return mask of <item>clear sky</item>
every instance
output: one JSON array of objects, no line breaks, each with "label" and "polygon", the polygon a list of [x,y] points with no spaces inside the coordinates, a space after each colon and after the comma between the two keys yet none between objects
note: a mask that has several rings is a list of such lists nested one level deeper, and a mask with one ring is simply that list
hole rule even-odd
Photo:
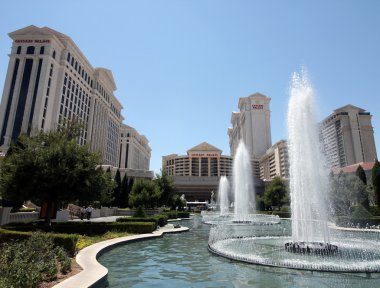
[{"label": "clear sky", "polygon": [[232,111],[237,111],[238,99],[259,92],[271,97],[271,114],[272,142],[286,138],[286,119],[289,85],[292,74],[303,66],[307,68],[313,85],[316,91],[320,121],[335,109],[348,104],[356,105],[372,113],[376,144],[380,142],[380,1],[376,0],[245,0],[155,0],[115,1],[77,0],[55,1],[48,0],[18,1],[5,0],[0,5],[0,89],[3,89],[11,43],[8,33],[29,25],[47,26],[71,37],[94,67],[104,67],[112,70],[117,87],[115,94],[123,105],[124,123],[133,127],[148,138],[152,149],[151,167],[156,173],[160,171],[162,156],[174,153],[184,155],[188,149],[205,141],[223,150],[223,154],[230,155],[227,132]]}]

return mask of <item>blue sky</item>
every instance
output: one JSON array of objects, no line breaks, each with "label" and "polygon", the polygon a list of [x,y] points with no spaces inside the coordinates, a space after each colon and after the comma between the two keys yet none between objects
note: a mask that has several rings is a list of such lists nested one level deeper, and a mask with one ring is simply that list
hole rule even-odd
[{"label": "blue sky", "polygon": [[271,112],[272,142],[286,138],[285,120],[287,111],[288,93],[291,76],[303,66],[307,68],[316,93],[320,120],[336,109],[349,103],[371,111],[376,143],[380,144],[380,100],[380,1],[374,0],[357,1],[347,0],[246,0],[171,0],[101,1],[89,0],[73,1],[18,0],[2,2],[0,12],[0,87],[3,88],[11,45],[8,33],[29,25],[48,26],[71,37],[94,67],[104,67],[112,70],[117,87],[115,94],[122,103],[125,123],[135,128],[149,139],[152,150],[151,169],[158,173],[161,167],[162,156],[174,153],[182,155],[190,148],[205,141],[223,150],[223,154],[230,154],[227,129],[230,125],[231,111],[237,111],[238,98],[259,92],[271,97]]}]

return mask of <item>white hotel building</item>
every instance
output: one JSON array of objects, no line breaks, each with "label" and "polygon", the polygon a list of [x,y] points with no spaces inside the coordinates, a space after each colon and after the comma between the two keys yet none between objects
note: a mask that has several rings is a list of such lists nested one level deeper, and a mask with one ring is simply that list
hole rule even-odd
[{"label": "white hotel building", "polygon": [[22,132],[30,136],[39,131],[49,131],[71,120],[79,121],[84,124],[84,128],[78,140],[79,145],[88,144],[92,151],[97,151],[101,153],[103,158],[103,164],[118,167],[120,160],[121,129],[123,118],[121,114],[122,106],[114,94],[116,87],[111,70],[103,68],[94,68],[76,45],[71,38],[46,26],[41,28],[31,25],[8,34],[13,41],[5,83],[0,108],[0,152],[5,153],[12,142],[16,140]]},{"label": "white hotel building", "polygon": [[235,155],[237,147],[240,141],[243,140],[249,152],[251,159],[253,170],[253,174],[258,177],[260,176],[260,170],[259,163],[260,159],[272,145],[271,140],[270,109],[269,105],[271,98],[259,93],[255,93],[247,97],[240,98],[238,104],[239,112],[233,112],[231,118],[232,128],[228,128],[229,141],[231,156]]},{"label": "white hotel building", "polygon": [[333,168],[349,166],[358,163],[375,162],[377,155],[374,137],[374,131],[371,121],[372,115],[368,112],[361,108],[348,104],[335,110],[319,124],[319,131],[324,153],[329,167]]},{"label": "white hotel building", "polygon": [[223,176],[232,176],[232,164],[233,160],[231,156],[222,155],[222,151],[206,142],[203,142],[198,145],[188,150],[186,155],[181,155],[173,154],[162,157],[163,163],[162,162],[163,168],[167,173],[167,175],[172,176],[177,193],[184,194],[187,201],[210,201],[212,191],[217,191],[220,177]]}]

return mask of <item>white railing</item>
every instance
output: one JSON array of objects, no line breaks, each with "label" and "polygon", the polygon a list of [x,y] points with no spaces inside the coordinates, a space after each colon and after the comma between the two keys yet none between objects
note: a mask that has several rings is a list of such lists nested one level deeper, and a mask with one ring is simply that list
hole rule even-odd
[{"label": "white railing", "polygon": [[9,222],[10,223],[24,222],[38,220],[39,218],[39,212],[19,212],[15,213],[10,213]]}]

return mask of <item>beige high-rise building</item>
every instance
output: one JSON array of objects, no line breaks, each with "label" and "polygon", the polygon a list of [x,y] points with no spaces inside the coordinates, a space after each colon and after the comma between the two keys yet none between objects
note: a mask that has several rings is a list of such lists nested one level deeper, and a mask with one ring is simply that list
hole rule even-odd
[{"label": "beige high-rise building", "polygon": [[374,138],[374,133],[371,121],[372,115],[361,108],[349,104],[337,109],[330,115],[320,122],[319,126],[320,132],[320,137],[327,163],[330,168],[343,167],[362,162],[374,162],[377,157],[376,148]]},{"label": "beige high-rise building", "polygon": [[231,155],[234,156],[240,140],[244,141],[251,157],[253,172],[255,176],[259,177],[260,175],[259,161],[260,159],[272,145],[271,135],[270,114],[270,109],[269,105],[271,98],[259,93],[255,93],[247,97],[240,98],[238,104],[239,112],[232,112],[231,119],[232,128],[228,128],[229,142]]},{"label": "beige high-rise building", "polygon": [[144,135],[140,135],[137,130],[127,125],[122,124],[121,131],[121,146],[119,168],[125,168],[139,170],[149,170],[151,154],[151,150],[148,139]]},{"label": "beige high-rise building", "polygon": [[121,114],[122,107],[114,94],[116,87],[111,71],[104,68],[94,68],[76,45],[71,38],[59,32],[47,27],[40,28],[32,25],[10,33],[9,37],[13,40],[5,83],[0,108],[0,152],[6,152],[11,142],[16,140],[22,132],[30,136],[39,131],[49,131],[74,119],[83,123],[85,127],[78,140],[79,145],[89,144],[92,151],[99,151],[102,155],[104,164],[115,166],[119,165],[120,129],[123,118]]},{"label": "beige high-rise building", "polygon": [[287,146],[287,140],[281,140],[276,143],[270,148],[266,152],[260,159],[260,179],[266,181],[271,180],[276,177],[279,177],[285,179],[289,178],[289,162]]},{"label": "beige high-rise building", "polygon": [[180,155],[174,154],[163,156],[163,170],[165,169],[168,175],[173,177],[176,190],[180,194],[184,194],[188,201],[192,201],[196,200],[203,201],[210,200],[211,194],[212,191],[217,192],[220,176],[232,176],[232,163],[233,161],[231,156],[222,155],[222,151],[206,142],[204,142],[186,151],[188,155]]}]

